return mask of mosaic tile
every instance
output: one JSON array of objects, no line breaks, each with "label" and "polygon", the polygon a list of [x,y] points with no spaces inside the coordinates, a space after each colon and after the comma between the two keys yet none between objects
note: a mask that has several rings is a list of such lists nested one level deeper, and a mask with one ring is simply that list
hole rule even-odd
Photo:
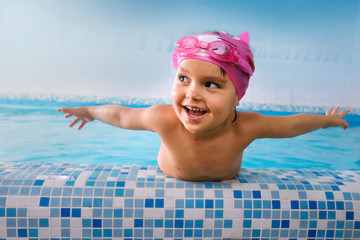
[{"label": "mosaic tile", "polygon": [[0,164],[0,227],[5,230],[0,232],[0,239],[132,239],[230,239],[234,237],[246,239],[299,239],[303,238],[314,239],[360,239],[360,171],[297,170],[291,169],[242,169],[236,178],[227,181],[199,183],[181,181],[164,175],[157,166],[131,166],[48,163],[21,163],[5,162]]}]

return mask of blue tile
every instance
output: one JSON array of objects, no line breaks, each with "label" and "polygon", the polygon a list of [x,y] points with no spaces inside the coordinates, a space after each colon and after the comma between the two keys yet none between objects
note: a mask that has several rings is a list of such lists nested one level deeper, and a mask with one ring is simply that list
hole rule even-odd
[{"label": "blue tile", "polygon": [[339,210],[344,210],[344,202],[340,201],[336,201],[336,209]]},{"label": "blue tile", "polygon": [[93,219],[92,223],[93,221],[93,228],[101,228],[102,226],[102,220],[100,219]]},{"label": "blue tile", "polygon": [[238,190],[234,190],[233,192],[234,198],[242,198],[242,191]]},{"label": "blue tile", "polygon": [[208,199],[206,199],[205,202],[205,208],[214,208],[214,200]]},{"label": "blue tile", "polygon": [[280,228],[280,220],[272,220],[272,226],[270,227],[275,228]]},{"label": "blue tile", "polygon": [[70,208],[61,208],[61,217],[70,217]]},{"label": "blue tile", "polygon": [[145,208],[153,208],[154,206],[154,199],[145,199]]},{"label": "blue tile", "polygon": [[291,209],[299,209],[299,201],[297,200],[291,200]]},{"label": "blue tile", "polygon": [[7,208],[6,211],[6,216],[9,217],[16,217],[16,208]]},{"label": "blue tile", "polygon": [[275,209],[280,209],[281,208],[280,203],[280,201],[278,200],[272,200],[272,208]]},{"label": "blue tile", "polygon": [[327,209],[331,210],[335,210],[335,202],[333,201],[328,201],[327,204]]},{"label": "blue tile", "polygon": [[334,196],[332,192],[325,192],[326,198],[326,199],[331,200],[335,199],[334,198]]},{"label": "blue tile", "polygon": [[18,208],[17,211],[17,217],[27,217],[27,208]]},{"label": "blue tile", "polygon": [[27,229],[18,229],[18,236],[19,238],[28,237],[27,233]]},{"label": "blue tile", "polygon": [[184,210],[175,210],[175,218],[184,218]]},{"label": "blue tile", "polygon": [[82,227],[85,228],[91,228],[91,219],[82,219]]},{"label": "blue tile", "polygon": [[317,209],[317,202],[315,201],[309,201],[309,209]]},{"label": "blue tile", "polygon": [[251,228],[251,225],[252,221],[250,220],[243,220],[243,228]]},{"label": "blue tile", "polygon": [[354,220],[354,212],[352,211],[346,211],[346,220]]},{"label": "blue tile", "polygon": [[100,207],[98,208],[102,207],[103,199],[101,198],[94,198],[93,201],[93,207]]},{"label": "blue tile", "polygon": [[223,218],[223,210],[215,210],[215,218]]},{"label": "blue tile", "polygon": [[143,219],[134,219],[134,227],[143,227]]},{"label": "blue tile", "polygon": [[44,180],[35,180],[34,184],[32,185],[37,186],[42,186],[44,182]]},{"label": "blue tile", "polygon": [[6,206],[6,197],[0,197],[0,207],[2,207]]},{"label": "blue tile", "polygon": [[38,229],[29,229],[29,237],[31,238],[34,237],[32,238],[37,238],[38,236]]},{"label": "blue tile", "polygon": [[39,218],[39,227],[49,227],[49,219],[45,218],[41,218],[40,220]]},{"label": "blue tile", "polygon": [[186,199],[185,202],[185,208],[194,208],[194,200],[192,199]]},{"label": "blue tile", "polygon": [[178,228],[183,228],[184,226],[184,220],[175,220],[175,226],[173,227]]},{"label": "blue tile", "polygon": [[123,216],[123,209],[114,209],[114,218],[122,218]]},{"label": "blue tile", "polygon": [[81,217],[81,208],[72,208],[72,217],[75,218],[73,217],[77,218]]},{"label": "blue tile", "polygon": [[200,199],[196,199],[195,202],[196,209],[197,208],[204,208],[204,200]]}]

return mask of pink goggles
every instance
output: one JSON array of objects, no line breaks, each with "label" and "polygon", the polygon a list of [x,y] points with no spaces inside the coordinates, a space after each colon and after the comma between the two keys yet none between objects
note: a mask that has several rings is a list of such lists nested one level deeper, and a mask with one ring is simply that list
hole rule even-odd
[{"label": "pink goggles", "polygon": [[198,54],[200,51],[205,50],[210,57],[218,61],[232,63],[239,66],[242,70],[250,76],[254,73],[249,63],[242,58],[239,52],[234,45],[229,42],[226,42],[222,40],[214,41],[209,43],[204,41],[200,41],[198,38],[191,36],[186,36],[178,40],[175,46],[175,51],[179,57],[190,57]]}]

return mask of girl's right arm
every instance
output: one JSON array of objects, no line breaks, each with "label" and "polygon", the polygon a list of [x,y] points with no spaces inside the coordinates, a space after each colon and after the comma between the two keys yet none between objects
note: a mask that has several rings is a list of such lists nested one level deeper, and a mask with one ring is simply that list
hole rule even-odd
[{"label": "girl's right arm", "polygon": [[115,105],[104,105],[102,106],[76,107],[76,108],[69,107],[59,108],[58,111],[65,113],[65,118],[75,116],[74,120],[69,124],[69,127],[74,127],[80,120],[81,122],[78,128],[79,130],[83,128],[88,121],[98,120],[107,124],[121,128],[127,129],[138,130],[145,130],[156,131],[157,126],[159,123],[159,117],[163,111],[169,110],[169,105],[155,105],[151,107],[147,108],[133,108]]}]

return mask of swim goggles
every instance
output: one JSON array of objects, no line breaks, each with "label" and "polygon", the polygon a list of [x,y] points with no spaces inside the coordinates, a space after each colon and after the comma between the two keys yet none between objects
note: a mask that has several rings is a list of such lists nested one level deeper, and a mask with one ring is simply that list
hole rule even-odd
[{"label": "swim goggles", "polygon": [[233,44],[224,40],[220,40],[211,42],[200,41],[198,38],[191,36],[185,36],[178,40],[175,46],[175,50],[179,57],[188,57],[198,55],[200,51],[205,50],[208,56],[218,61],[225,62],[233,63],[239,66],[243,71],[247,73],[251,76],[253,72],[251,68],[247,62],[243,60],[239,52]]}]

